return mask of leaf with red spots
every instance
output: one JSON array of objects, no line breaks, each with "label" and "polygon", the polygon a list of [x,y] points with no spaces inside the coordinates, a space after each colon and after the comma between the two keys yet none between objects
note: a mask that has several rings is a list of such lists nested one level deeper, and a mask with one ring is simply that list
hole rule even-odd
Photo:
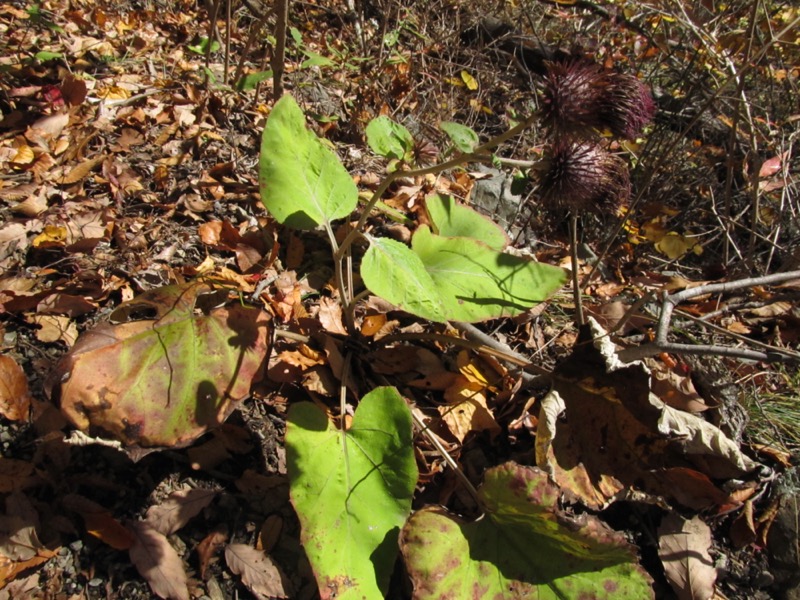
[{"label": "leaf with red spots", "polygon": [[187,445],[208,430],[221,424],[240,401],[249,394],[251,384],[262,377],[269,348],[271,325],[268,315],[260,309],[242,305],[238,300],[228,302],[228,291],[201,283],[163,287],[146,293],[121,305],[111,316],[112,323],[104,323],[82,335],[57,367],[62,412],[77,427],[91,435],[115,439],[130,447],[174,447]]},{"label": "leaf with red spots", "polygon": [[414,597],[419,600],[445,598],[500,599],[535,598],[546,600],[563,598],[622,599],[644,599],[653,597],[650,578],[639,565],[634,551],[622,535],[609,529],[598,519],[590,515],[570,519],[558,509],[559,490],[541,470],[508,463],[487,471],[479,496],[487,509],[484,517],[472,523],[465,523],[440,508],[426,508],[416,513],[408,520],[401,534],[401,547],[408,571],[414,586]]}]

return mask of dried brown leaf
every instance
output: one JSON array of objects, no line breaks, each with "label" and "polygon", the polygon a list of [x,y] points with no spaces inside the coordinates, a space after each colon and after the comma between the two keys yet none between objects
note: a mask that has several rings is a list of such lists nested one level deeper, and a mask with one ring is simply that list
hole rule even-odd
[{"label": "dried brown leaf", "polygon": [[229,567],[235,574],[240,575],[243,583],[258,600],[268,600],[272,598],[289,598],[288,581],[274,562],[263,552],[245,544],[229,544],[225,550],[225,558]]},{"label": "dried brown leaf", "polygon": [[165,501],[158,505],[149,508],[146,515],[146,521],[162,534],[169,535],[179,530],[204,509],[214,498],[217,494],[216,490],[202,489],[191,489],[187,488],[171,493]]},{"label": "dried brown leaf", "polygon": [[198,544],[197,548],[200,570],[200,578],[206,580],[206,571],[211,561],[214,557],[222,548],[227,540],[227,529],[223,525],[222,528],[211,532]]},{"label": "dried brown leaf", "polygon": [[688,521],[675,512],[671,512],[663,519],[658,531],[659,535],[659,556],[664,566],[665,573],[679,600],[709,600],[713,595],[717,573],[708,551],[711,546],[711,530],[698,516]]},{"label": "dried brown leaf", "polygon": [[7,493],[22,487],[33,471],[33,464],[27,461],[19,460],[10,458],[0,457],[0,493]]},{"label": "dried brown leaf", "polygon": [[165,600],[190,600],[187,584],[187,577],[182,561],[165,536],[157,531],[148,523],[144,521],[130,522],[129,527],[134,537],[133,544],[129,551],[131,561],[150,586],[154,593]]},{"label": "dried brown leaf", "polygon": [[0,416],[12,421],[19,421],[28,418],[31,400],[25,375],[21,368],[13,358],[0,354]]},{"label": "dried brown leaf", "polygon": [[127,550],[131,548],[134,540],[131,531],[116,519],[106,508],[91,500],[77,494],[68,494],[62,498],[62,505],[69,510],[78,514],[83,518],[85,527],[89,534],[99,539],[111,547],[118,550]]}]

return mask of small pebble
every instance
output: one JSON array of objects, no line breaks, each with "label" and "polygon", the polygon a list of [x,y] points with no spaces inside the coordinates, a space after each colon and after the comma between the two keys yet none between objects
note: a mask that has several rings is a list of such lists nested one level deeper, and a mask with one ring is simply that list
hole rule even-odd
[{"label": "small pebble", "polygon": [[93,578],[88,582],[88,586],[91,587],[98,587],[102,585],[103,584],[103,580],[99,578]]}]

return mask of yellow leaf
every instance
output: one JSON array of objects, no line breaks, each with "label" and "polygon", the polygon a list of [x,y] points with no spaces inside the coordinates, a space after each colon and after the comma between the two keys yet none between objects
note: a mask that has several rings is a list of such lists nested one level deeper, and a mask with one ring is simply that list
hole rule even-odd
[{"label": "yellow leaf", "polygon": [[461,78],[464,83],[469,90],[473,91],[477,90],[479,86],[478,82],[470,73],[463,69],[460,73]]},{"label": "yellow leaf", "polygon": [[24,145],[17,149],[15,156],[11,160],[12,165],[20,167],[28,165],[34,161],[35,157],[33,149],[29,145]]},{"label": "yellow leaf", "polygon": [[65,243],[68,231],[65,227],[49,225],[44,228],[43,232],[36,236],[33,241],[33,246],[37,248],[44,247],[63,246]]},{"label": "yellow leaf", "polygon": [[662,239],[655,243],[655,248],[660,252],[672,260],[679,258],[691,250],[698,255],[702,253],[702,248],[696,243],[694,239],[687,237],[676,232],[668,232]]}]

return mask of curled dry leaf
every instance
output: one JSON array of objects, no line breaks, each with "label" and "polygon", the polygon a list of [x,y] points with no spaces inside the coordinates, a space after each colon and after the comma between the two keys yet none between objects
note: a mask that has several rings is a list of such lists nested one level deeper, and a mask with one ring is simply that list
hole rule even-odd
[{"label": "curled dry leaf", "polygon": [[[720,491],[712,495],[702,486],[677,495],[675,489],[662,485],[663,473],[690,465],[698,476],[688,478],[693,482],[702,481],[713,486],[712,480],[739,478],[757,471],[761,466],[743,454],[737,445],[718,428],[700,417],[668,406],[651,391],[651,375],[642,363],[623,364],[617,356],[614,345],[599,325],[591,317],[571,355],[556,368],[554,389],[563,403],[563,412],[555,397],[544,403],[539,420],[541,430],[537,434],[537,464],[552,473],[565,492],[572,493],[587,505],[596,508],[604,507],[621,491],[637,486],[647,492],[667,495],[681,502],[681,498],[726,503],[727,495]],[[556,411],[566,414],[565,420],[555,420]]]},{"label": "curled dry leaf", "polygon": [[200,570],[200,578],[206,580],[206,572],[211,561],[214,557],[222,548],[226,543],[228,535],[227,528],[223,525],[209,534],[198,544],[197,548]]},{"label": "curled dry leaf", "polygon": [[679,600],[709,600],[713,596],[717,573],[708,551],[711,546],[711,530],[698,516],[688,521],[675,512],[671,512],[663,518],[659,531],[659,556],[664,566],[665,573]]},{"label": "curled dry leaf", "polygon": [[133,543],[129,551],[130,559],[140,573],[148,583],[155,594],[165,600],[190,600],[187,584],[187,577],[182,561],[165,536],[157,531],[146,521],[129,522],[129,527],[133,535]]},{"label": "curled dry leaf", "polygon": [[146,521],[162,534],[169,535],[179,530],[204,509],[214,498],[217,494],[216,490],[202,489],[192,489],[186,488],[171,493],[165,501],[158,505],[149,508],[146,515]]},{"label": "curled dry leaf", "polygon": [[83,518],[86,530],[91,535],[99,539],[113,548],[119,550],[129,550],[133,544],[134,538],[129,529],[120,523],[107,509],[93,501],[77,494],[68,494],[62,498],[62,504],[67,510],[77,513]]},{"label": "curled dry leaf", "polygon": [[28,389],[27,380],[21,368],[13,358],[0,354],[0,416],[11,421],[25,420],[28,416],[31,401]]},{"label": "curled dry leaf", "polygon": [[258,600],[268,600],[274,598],[288,598],[291,591],[288,580],[271,558],[263,552],[245,544],[229,544],[225,550],[225,559],[231,571],[241,576],[242,582]]}]

